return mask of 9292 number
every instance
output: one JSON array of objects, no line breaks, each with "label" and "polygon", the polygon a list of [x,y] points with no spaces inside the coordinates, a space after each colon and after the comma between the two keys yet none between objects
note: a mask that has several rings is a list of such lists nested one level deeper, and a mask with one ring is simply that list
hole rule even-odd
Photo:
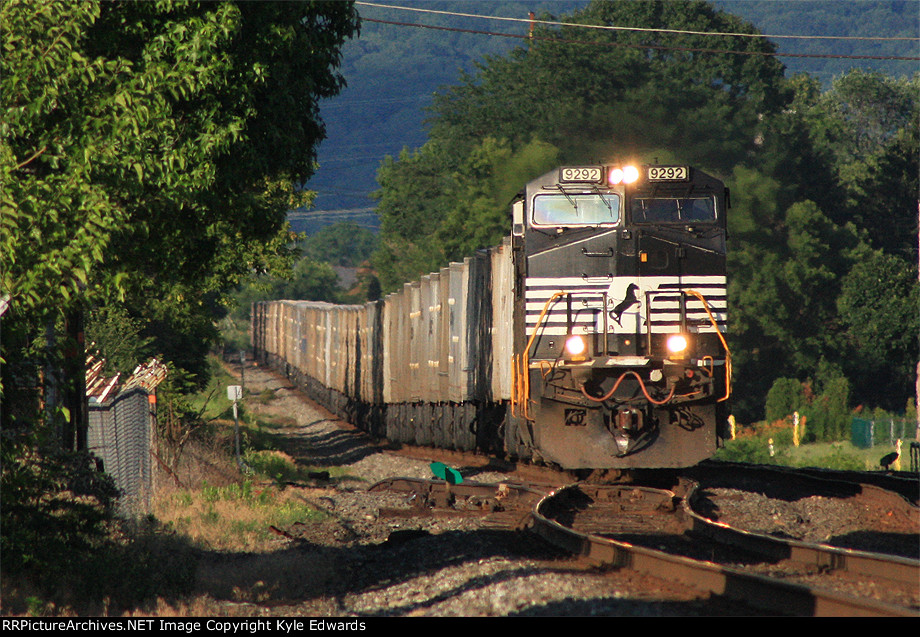
[{"label": "9292 number", "polygon": [[689,169],[685,166],[652,166],[648,168],[648,181],[686,181],[689,176]]},{"label": "9292 number", "polygon": [[588,183],[593,183],[600,182],[602,178],[602,168],[595,166],[590,166],[586,167],[565,167],[560,170],[560,181],[565,182]]}]

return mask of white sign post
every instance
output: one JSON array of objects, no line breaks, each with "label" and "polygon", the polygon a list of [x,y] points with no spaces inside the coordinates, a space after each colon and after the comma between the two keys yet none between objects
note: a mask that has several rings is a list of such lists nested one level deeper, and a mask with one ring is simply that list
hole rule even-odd
[{"label": "white sign post", "polygon": [[238,466],[242,466],[240,455],[239,424],[238,421],[238,401],[242,399],[242,387],[239,385],[232,385],[227,387],[227,395],[229,400],[233,401],[233,413],[235,425],[235,441],[236,455]]}]

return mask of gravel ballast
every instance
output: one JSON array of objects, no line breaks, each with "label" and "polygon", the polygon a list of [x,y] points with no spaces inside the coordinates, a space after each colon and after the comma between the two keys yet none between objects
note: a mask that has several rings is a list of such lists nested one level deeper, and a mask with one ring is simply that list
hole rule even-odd
[{"label": "gravel ballast", "polygon": [[[491,617],[504,616],[691,616],[748,614],[734,604],[720,600],[697,599],[696,592],[629,572],[611,573],[595,571],[526,532],[484,528],[479,517],[381,516],[381,510],[410,507],[404,494],[369,492],[368,487],[388,477],[432,478],[429,461],[390,451],[339,421],[303,396],[285,380],[273,372],[249,364],[245,371],[245,385],[250,396],[270,396],[269,400],[249,401],[247,408],[267,419],[284,422],[285,451],[298,461],[315,468],[335,468],[329,483],[293,486],[307,502],[326,513],[322,520],[295,524],[278,536],[274,552],[210,558],[200,591],[211,598],[221,614],[240,616],[281,616],[302,615],[318,617],[427,616]],[[476,467],[458,467],[467,481],[498,482],[509,478],[503,473]]]}]

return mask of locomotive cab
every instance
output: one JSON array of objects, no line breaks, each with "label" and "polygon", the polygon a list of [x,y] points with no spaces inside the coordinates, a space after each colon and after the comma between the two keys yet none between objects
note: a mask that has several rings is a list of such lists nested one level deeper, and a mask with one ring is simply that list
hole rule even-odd
[{"label": "locomotive cab", "polygon": [[724,335],[727,323],[725,236],[728,193],[722,182],[691,166],[566,166],[531,181],[513,208],[512,246],[516,280],[514,384],[512,416],[518,429],[527,430],[543,459],[566,468],[678,467],[692,465],[713,454],[727,416],[730,391],[730,356]]}]

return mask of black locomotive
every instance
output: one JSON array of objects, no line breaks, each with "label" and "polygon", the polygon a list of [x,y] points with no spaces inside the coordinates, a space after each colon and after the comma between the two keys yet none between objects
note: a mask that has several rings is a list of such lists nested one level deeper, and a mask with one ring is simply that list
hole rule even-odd
[{"label": "black locomotive", "polygon": [[727,308],[725,262],[727,190],[722,182],[690,166],[565,166],[530,182],[512,205],[511,235],[502,245],[446,267],[375,303],[347,306],[299,301],[265,302],[253,306],[252,341],[256,358],[284,371],[324,405],[373,434],[400,442],[468,450],[474,449],[576,469],[616,469],[690,466],[712,455],[726,433],[732,364],[724,336]]},{"label": "black locomotive", "polygon": [[727,305],[725,268],[727,189],[719,181],[690,166],[562,167],[527,184],[523,199],[515,202],[512,237],[519,302],[516,313],[514,418],[523,430],[530,423],[534,446],[544,458],[565,467],[655,467],[692,465],[713,453],[727,420],[730,389],[730,356],[724,337]]}]

